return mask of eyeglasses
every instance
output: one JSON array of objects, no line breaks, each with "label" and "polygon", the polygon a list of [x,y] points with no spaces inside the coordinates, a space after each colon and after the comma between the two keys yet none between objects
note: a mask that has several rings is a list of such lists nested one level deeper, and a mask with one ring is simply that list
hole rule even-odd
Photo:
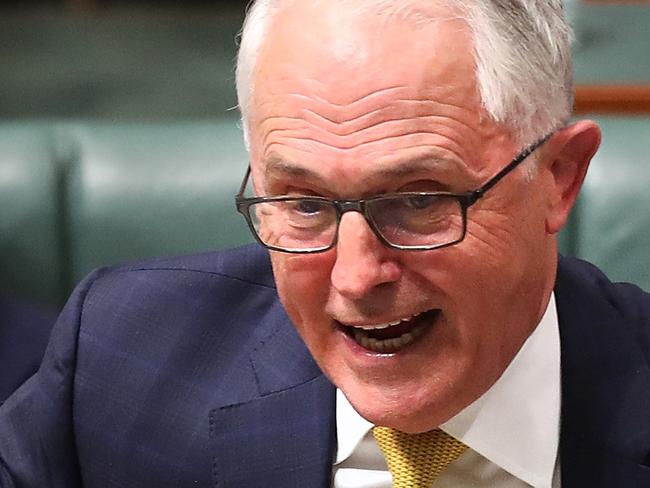
[{"label": "eyeglasses", "polygon": [[467,209],[473,205],[503,178],[520,164],[533,152],[550,138],[551,133],[526,148],[501,170],[478,189],[462,193],[440,192],[401,192],[381,195],[365,199],[343,200],[334,200],[322,197],[281,196],[244,198],[251,170],[249,166],[239,191],[235,198],[237,210],[243,215],[257,241],[270,250],[292,253],[315,253],[327,251],[337,244],[338,228],[344,212],[353,211],[361,213],[378,239],[388,247],[408,251],[432,250],[457,244],[464,239],[467,227]]}]

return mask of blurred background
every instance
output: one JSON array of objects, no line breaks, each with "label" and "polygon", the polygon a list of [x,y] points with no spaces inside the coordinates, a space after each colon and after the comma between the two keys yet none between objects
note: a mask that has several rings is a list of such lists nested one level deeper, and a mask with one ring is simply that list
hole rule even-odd
[{"label": "blurred background", "polygon": [[[9,120],[60,117],[122,121],[149,121],[227,116],[236,103],[233,86],[233,63],[236,47],[236,36],[243,20],[247,0],[184,1],[180,2],[157,0],[16,0],[0,2],[0,118]],[[596,1],[566,0],[567,10],[577,35],[575,47],[575,76],[579,84],[646,83],[650,78],[650,3],[642,1]]]},{"label": "blurred background", "polygon": [[[59,308],[75,283],[94,267],[151,256],[204,251],[250,242],[251,238],[241,218],[234,212],[233,198],[247,162],[237,120],[233,67],[238,33],[247,1],[209,1],[17,0],[0,2],[0,210],[0,292]],[[650,136],[650,3],[646,1],[567,1],[567,10],[577,35],[574,53],[578,116],[591,116],[603,124],[606,139],[574,218],[562,239],[563,252],[594,260],[617,279],[635,281],[650,288],[650,229],[647,190],[650,185],[648,153]]]},{"label": "blurred background", "polygon": [[32,0],[2,1],[0,10],[0,117],[13,120],[54,117],[97,119],[117,121],[148,121],[225,116],[236,103],[233,86],[233,61],[236,35],[241,25],[246,4],[243,0],[194,1]]}]

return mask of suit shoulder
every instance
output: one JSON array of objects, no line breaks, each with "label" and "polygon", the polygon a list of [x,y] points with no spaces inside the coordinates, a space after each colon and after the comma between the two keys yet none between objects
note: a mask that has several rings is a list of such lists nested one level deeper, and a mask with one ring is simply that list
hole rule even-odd
[{"label": "suit shoulder", "polygon": [[155,258],[128,263],[104,269],[98,276],[103,276],[115,274],[130,274],[140,272],[171,271],[211,275],[225,279],[246,282],[250,284],[270,288],[275,288],[268,252],[256,243],[236,248],[190,255]]},{"label": "suit shoulder", "polygon": [[599,268],[588,262],[576,258],[566,257],[561,257],[558,269],[558,284],[566,293],[569,284],[574,289],[578,287],[601,296],[609,302],[611,306],[626,314],[633,312],[640,314],[648,321],[650,317],[650,294],[643,290],[635,284],[627,283],[612,282]]},{"label": "suit shoulder", "polygon": [[[152,369],[178,383],[201,389],[211,383],[211,390],[206,393],[213,399],[217,396],[237,401],[249,399],[257,389],[248,358],[252,350],[266,337],[278,330],[291,327],[274,288],[268,259],[259,247],[248,246],[240,249],[196,255],[155,259],[98,270],[87,278],[80,286],[72,306],[76,310],[78,335],[76,371],[83,371],[86,378],[106,378],[106,384],[121,385],[121,396],[131,399],[139,397],[138,387],[125,384],[124,378],[134,385],[146,384]],[[243,382],[237,389],[216,387],[214,382],[232,386],[224,379],[233,367],[238,377]],[[76,388],[79,397],[90,392],[90,382],[81,381]],[[104,365],[119,365],[129,372],[109,368]]]},{"label": "suit shoulder", "polygon": [[231,322],[245,323],[252,327],[266,317],[274,317],[282,315],[267,252],[260,246],[246,246],[236,249],[177,257],[159,258],[99,269],[89,275],[78,287],[70,300],[84,318],[82,329],[96,329],[107,317],[111,317],[115,328],[121,323],[127,330],[130,323],[141,322],[141,317],[157,318],[157,327],[176,326],[168,320],[172,317],[194,318],[196,324],[218,321],[224,328]]},{"label": "suit shoulder", "polygon": [[559,264],[556,291],[565,309],[576,307],[578,313],[598,311],[600,315],[607,315],[630,330],[634,332],[635,336],[643,342],[646,353],[650,354],[650,294],[633,284],[612,282],[601,270],[591,263],[574,258],[562,257]]}]

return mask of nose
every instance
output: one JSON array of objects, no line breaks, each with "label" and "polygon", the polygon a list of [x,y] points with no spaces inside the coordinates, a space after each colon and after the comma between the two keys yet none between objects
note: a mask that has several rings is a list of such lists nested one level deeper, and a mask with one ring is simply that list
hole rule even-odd
[{"label": "nose", "polygon": [[358,212],[345,212],[342,217],[339,225],[336,252],[336,259],[331,274],[331,281],[334,288],[342,295],[351,299],[360,299],[364,297],[376,287],[383,284],[398,281],[401,275],[401,266],[391,257],[396,251],[382,244],[369,226],[363,215]]}]

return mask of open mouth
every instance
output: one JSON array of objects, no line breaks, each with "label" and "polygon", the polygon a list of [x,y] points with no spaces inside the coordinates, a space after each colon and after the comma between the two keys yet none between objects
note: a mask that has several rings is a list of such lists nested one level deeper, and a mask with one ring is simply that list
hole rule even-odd
[{"label": "open mouth", "polygon": [[397,352],[413,342],[423,335],[426,331],[435,321],[441,312],[441,309],[433,309],[428,311],[419,313],[412,316],[399,319],[389,323],[357,326],[344,326],[343,329],[346,334],[362,347],[370,351],[378,353],[388,354]]}]

